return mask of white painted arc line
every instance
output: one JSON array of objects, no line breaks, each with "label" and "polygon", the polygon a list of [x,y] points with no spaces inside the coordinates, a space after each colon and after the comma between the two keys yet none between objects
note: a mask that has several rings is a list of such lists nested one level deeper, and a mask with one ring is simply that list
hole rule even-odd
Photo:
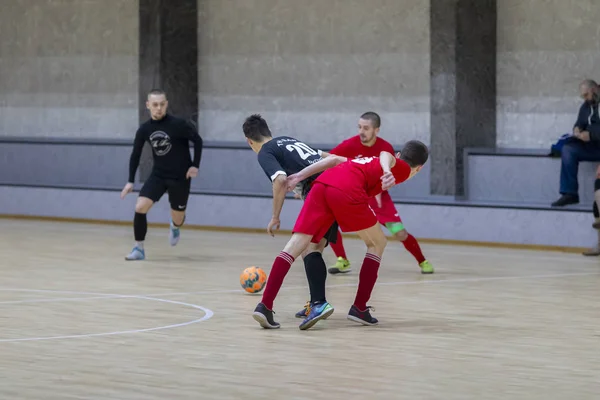
[{"label": "white painted arc line", "polygon": [[162,302],[180,305],[189,307],[203,311],[205,315],[201,318],[181,323],[142,329],[137,329],[91,334],[65,335],[42,337],[19,338],[7,339],[0,339],[0,343],[13,342],[35,341],[52,340],[66,339],[87,338],[105,336],[109,336],[139,333],[170,329],[187,326],[208,320],[214,315],[213,311],[198,305],[194,304],[176,301],[144,296],[122,296],[124,297],[137,298],[146,300]]}]

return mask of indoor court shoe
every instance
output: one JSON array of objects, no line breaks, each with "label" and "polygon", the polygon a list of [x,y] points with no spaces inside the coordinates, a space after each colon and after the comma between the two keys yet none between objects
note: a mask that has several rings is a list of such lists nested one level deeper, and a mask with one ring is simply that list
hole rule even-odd
[{"label": "indoor court shoe", "polygon": [[370,312],[371,308],[374,312],[374,308],[367,306],[366,311],[360,311],[356,306],[352,305],[348,314],[347,319],[361,324],[370,326],[378,324],[378,320],[371,316]]},{"label": "indoor court shoe", "polygon": [[350,262],[342,257],[338,257],[336,264],[330,268],[329,269],[328,271],[330,274],[347,273],[351,271]]},{"label": "indoor court shoe", "polygon": [[273,315],[274,313],[273,311],[268,309],[263,303],[259,303],[255,309],[253,313],[253,317],[261,326],[266,329],[276,329],[280,327],[280,324],[274,321]]},{"label": "indoor court shoe", "polygon": [[136,260],[144,260],[145,258],[145,253],[144,249],[141,249],[137,247],[134,247],[130,254],[125,257],[125,260],[131,261]]},{"label": "indoor court shoe", "polygon": [[334,312],[334,308],[327,302],[324,302],[319,304],[313,304],[310,311],[309,315],[303,321],[299,326],[299,330],[306,330],[310,328],[315,325],[318,321],[326,319]]},{"label": "indoor court shoe", "polygon": [[304,319],[305,318],[309,315],[311,308],[311,306],[310,301],[307,301],[307,302],[303,309],[297,312],[295,315],[296,318],[300,318]]},{"label": "indoor court shoe", "polygon": [[564,194],[557,200],[550,205],[553,207],[561,207],[573,204],[578,204],[579,202],[579,197],[578,195],[570,194]]},{"label": "indoor court shoe", "polygon": [[174,225],[172,221],[171,220],[170,225],[169,238],[171,247],[172,246],[176,246],[179,240],[180,236],[180,229]]},{"label": "indoor court shoe", "polygon": [[434,273],[434,269],[431,263],[427,260],[426,260],[419,264],[419,265],[421,269],[421,273],[424,274],[432,274]]}]

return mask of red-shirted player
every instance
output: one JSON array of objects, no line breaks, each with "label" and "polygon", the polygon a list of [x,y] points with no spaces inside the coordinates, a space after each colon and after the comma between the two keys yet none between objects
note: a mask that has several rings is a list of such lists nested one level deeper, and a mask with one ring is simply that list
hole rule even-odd
[{"label": "red-shirted player", "polygon": [[[253,317],[263,328],[274,329],[280,326],[273,318],[273,302],[293,262],[311,242],[317,244],[336,220],[344,232],[356,232],[366,244],[367,252],[360,271],[358,287],[355,300],[346,318],[364,325],[375,325],[379,321],[370,315],[370,308],[367,304],[377,279],[381,258],[387,241],[375,213],[369,205],[370,199],[397,184],[406,181],[419,172],[428,159],[428,149],[423,143],[416,141],[409,141],[397,157],[388,152],[383,152],[377,157],[369,157],[353,159],[332,155],[286,178],[288,189],[295,187],[298,182],[326,169],[315,181],[304,203],[296,222],[291,239],[274,261],[261,301],[254,310]],[[312,306],[308,315],[299,326],[301,330],[308,329],[321,319],[329,317],[335,309],[327,302]]]},{"label": "red-shirted player", "polygon": [[[392,145],[384,139],[378,137],[381,121],[380,116],[374,112],[366,112],[360,118],[358,124],[359,134],[344,141],[328,153],[323,153],[324,157],[329,154],[333,154],[351,159],[354,158],[378,156],[383,151],[394,153]],[[434,270],[432,265],[424,256],[417,240],[407,232],[388,191],[384,191],[379,198],[372,198],[369,204],[376,214],[378,221],[388,229],[390,233],[394,235],[415,258],[423,274],[432,274]],[[336,243],[331,243],[331,247],[337,258],[337,263],[328,270],[331,274],[351,272],[351,268],[343,245],[341,233],[338,231]]]}]

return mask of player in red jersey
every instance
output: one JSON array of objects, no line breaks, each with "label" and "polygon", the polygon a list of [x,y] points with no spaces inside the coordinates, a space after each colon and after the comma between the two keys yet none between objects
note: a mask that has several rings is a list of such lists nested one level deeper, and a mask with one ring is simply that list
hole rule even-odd
[{"label": "player in red jersey", "polygon": [[[391,144],[378,136],[381,122],[380,116],[374,112],[367,112],[360,116],[358,124],[359,134],[344,141],[328,153],[323,152],[323,157],[332,154],[352,159],[356,158],[377,156],[383,151],[394,154],[394,150]],[[423,274],[432,274],[434,270],[432,265],[424,256],[417,240],[406,230],[388,191],[384,191],[379,197],[371,199],[369,204],[376,214],[379,222],[387,228],[390,233],[396,237],[413,256],[416,260]],[[337,263],[328,270],[331,274],[351,272],[351,268],[343,244],[341,233],[338,231],[336,243],[331,243],[331,247],[337,258]]]},{"label": "player in red jersey", "polygon": [[[272,329],[281,327],[273,318],[273,302],[293,262],[311,242],[318,243],[335,220],[345,232],[357,232],[368,248],[360,271],[358,288],[354,302],[348,314],[348,319],[366,325],[375,325],[379,321],[370,315],[370,309],[367,305],[376,282],[382,255],[387,241],[375,213],[369,205],[370,199],[397,184],[406,181],[419,172],[428,159],[428,149],[422,142],[410,141],[404,146],[402,153],[395,156],[388,152],[381,152],[379,157],[369,157],[353,159],[332,155],[287,178],[288,190],[296,186],[298,182],[327,169],[315,181],[305,201],[295,224],[292,237],[274,261],[261,301],[254,310],[253,317],[263,328]],[[329,303],[325,302],[311,308],[310,312],[300,325],[301,330],[310,328],[317,322],[330,316],[334,309]]]}]

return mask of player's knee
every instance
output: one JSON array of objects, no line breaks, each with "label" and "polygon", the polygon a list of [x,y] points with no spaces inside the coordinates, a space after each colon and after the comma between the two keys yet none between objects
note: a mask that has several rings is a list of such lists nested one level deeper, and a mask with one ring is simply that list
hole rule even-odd
[{"label": "player's knee", "polygon": [[[326,241],[322,240],[322,241],[317,244],[318,243],[313,243],[311,242],[302,253],[302,257],[304,258],[308,255],[314,253],[322,253],[324,249]],[[323,246],[320,245],[323,243]]]},{"label": "player's knee", "polygon": [[408,237],[408,232],[404,229],[395,233],[395,237],[400,241],[402,242],[406,240]]},{"label": "player's knee", "polygon": [[369,250],[374,251],[378,254],[382,254],[384,250],[387,245],[387,239],[383,233],[382,234],[370,239],[366,244]]},{"label": "player's knee", "polygon": [[139,197],[136,203],[135,208],[135,212],[138,213],[143,214],[147,213],[152,206],[153,202],[149,199],[144,197]]},{"label": "player's knee", "polygon": [[283,251],[291,255],[295,258],[301,255],[311,242],[312,236],[298,233],[294,233],[284,248]]}]

